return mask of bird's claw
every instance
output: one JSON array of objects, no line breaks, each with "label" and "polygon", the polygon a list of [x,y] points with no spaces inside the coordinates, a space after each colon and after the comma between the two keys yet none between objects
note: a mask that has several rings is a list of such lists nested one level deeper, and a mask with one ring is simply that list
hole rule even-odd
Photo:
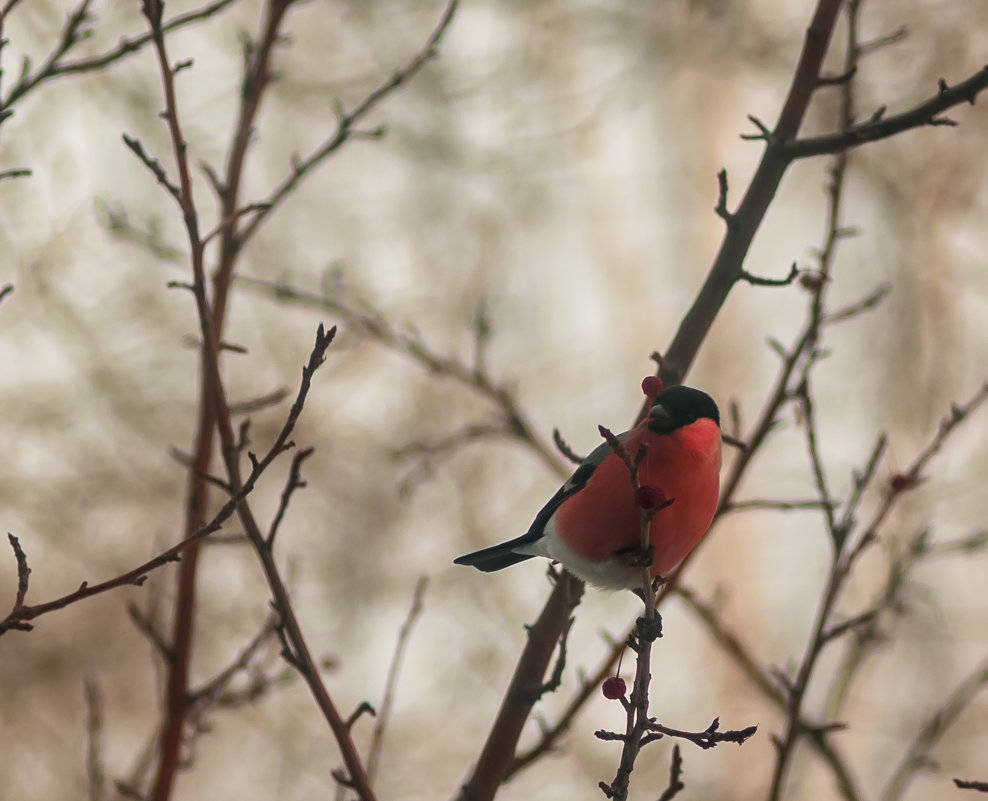
[{"label": "bird's claw", "polygon": [[634,568],[651,567],[654,561],[654,546],[650,543],[647,548],[643,549],[638,545],[631,546],[620,549],[613,554],[620,559],[627,567]]}]

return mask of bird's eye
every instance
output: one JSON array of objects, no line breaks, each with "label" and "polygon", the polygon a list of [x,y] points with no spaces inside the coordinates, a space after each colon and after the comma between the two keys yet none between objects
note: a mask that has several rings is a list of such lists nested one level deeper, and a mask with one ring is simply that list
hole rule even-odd
[{"label": "bird's eye", "polygon": [[670,414],[666,408],[661,404],[656,404],[651,408],[650,412],[650,416],[654,418],[655,417],[669,418]]}]

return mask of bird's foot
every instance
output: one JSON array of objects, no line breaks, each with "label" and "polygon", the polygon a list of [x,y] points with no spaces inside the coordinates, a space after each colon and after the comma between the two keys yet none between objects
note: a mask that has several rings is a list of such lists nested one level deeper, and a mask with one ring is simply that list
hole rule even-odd
[{"label": "bird's foot", "polygon": [[627,567],[634,568],[650,567],[654,561],[654,546],[650,544],[647,548],[643,549],[638,545],[631,546],[614,551],[614,556],[621,560]]}]

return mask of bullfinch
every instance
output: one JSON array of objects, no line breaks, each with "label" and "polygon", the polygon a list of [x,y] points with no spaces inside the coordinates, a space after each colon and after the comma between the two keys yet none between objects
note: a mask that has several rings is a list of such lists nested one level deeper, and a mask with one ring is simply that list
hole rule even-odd
[{"label": "bullfinch", "polygon": [[[641,579],[640,555],[641,547],[641,520],[627,465],[605,441],[589,455],[536,516],[527,533],[516,538],[457,558],[455,564],[471,565],[484,572],[496,571],[538,555],[552,559],[589,583],[605,589],[640,588]],[[653,550],[651,572],[654,577],[667,575],[696,545],[710,527],[718,502],[721,455],[720,415],[715,401],[703,391],[684,386],[673,386],[653,398],[647,417],[633,429],[618,436],[633,459],[643,443],[648,447],[638,469],[639,485],[656,488],[666,500],[651,520],[649,534]]]}]

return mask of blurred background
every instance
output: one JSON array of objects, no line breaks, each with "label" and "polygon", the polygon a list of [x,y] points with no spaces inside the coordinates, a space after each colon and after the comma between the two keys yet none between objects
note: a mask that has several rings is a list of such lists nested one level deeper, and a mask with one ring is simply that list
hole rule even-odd
[{"label": "blurred background", "polygon": [[[813,6],[812,2],[508,2],[464,2],[435,60],[375,111],[367,127],[386,126],[384,138],[348,142],[273,215],[241,258],[226,337],[249,350],[224,362],[232,402],[295,388],[319,321],[342,328],[314,385],[294,440],[315,447],[277,545],[309,645],[326,661],[328,688],[345,714],[366,700],[379,705],[395,640],[421,575],[430,579],[403,666],[377,784],[381,798],[449,798],[475,761],[531,623],[550,589],[542,562],[487,576],[451,564],[455,555],[521,533],[560,481],[533,449],[509,437],[455,435],[499,420],[490,399],[369,334],[354,313],[379,319],[436,354],[472,366],[480,319],[487,374],[511,390],[544,444],[556,426],[578,453],[596,446],[598,423],[620,431],[634,421],[651,352],[668,346],[722,239],[715,173],[726,168],[735,205],[762,153],[746,115],[776,120]],[[196,317],[189,293],[165,288],[191,275],[177,207],[120,140],[129,133],[172,169],[155,59],[144,50],[98,72],[63,77],[28,95],[0,130],[0,169],[30,167],[33,176],[0,182],[0,281],[16,288],[0,305],[0,505],[3,529],[18,536],[32,568],[29,602],[37,603],[128,570],[181,537],[186,474],[170,450],[190,450],[197,391]],[[968,399],[986,378],[988,117],[982,104],[953,110],[959,128],[924,128],[852,152],[842,222],[860,233],[841,242],[828,302],[839,308],[888,283],[892,292],[873,312],[826,331],[827,359],[815,369],[821,442],[835,496],[844,498],[881,430],[891,437],[879,487],[928,443],[951,402]],[[39,619],[33,633],[10,632],[0,640],[0,752],[5,797],[24,799],[80,799],[87,789],[87,681],[101,696],[100,752],[107,779],[141,783],[161,710],[161,661],[126,613],[131,602],[166,630],[176,590],[171,566],[140,587],[118,590]],[[867,798],[879,798],[919,728],[987,655],[986,555],[975,548],[922,559],[879,629],[884,639],[847,690],[838,744]],[[443,9],[437,2],[315,2],[291,10],[245,174],[245,198],[262,199],[291,171],[291,163],[334,132],[333,101],[350,108],[422,47]],[[798,665],[826,576],[831,547],[818,510],[728,514],[706,539],[685,580],[767,669]],[[201,714],[174,798],[310,798],[332,794],[339,752],[303,684],[290,675],[271,643],[257,667],[268,680],[256,701]],[[684,745],[686,798],[764,798],[783,717],[722,651],[690,609],[675,597],[663,608],[665,635],[654,648],[652,708],[666,725],[687,728],[760,726],[751,742],[704,752]],[[862,39],[906,31],[900,41],[866,56],[854,83],[862,116],[885,104],[894,114],[984,66],[988,7],[976,0],[863,3]],[[988,415],[981,412],[950,441],[862,561],[841,607],[850,615],[868,608],[918,533],[949,543],[986,528]],[[750,430],[780,366],[766,340],[792,341],[807,317],[808,294],[798,283],[783,288],[735,287],[687,381],[740,408],[742,431]],[[261,3],[239,0],[221,14],[170,36],[170,58],[196,61],[176,79],[192,159],[222,167],[239,95],[243,37],[257,35]],[[264,623],[269,595],[250,549],[237,541],[212,544],[203,553],[193,683],[207,679],[232,661]],[[829,158],[793,165],[745,263],[756,274],[784,278],[792,262],[812,270],[825,235]],[[503,799],[598,797],[597,781],[612,779],[620,747],[594,739],[593,730],[623,726],[623,710],[595,693],[558,749],[504,787]],[[638,613],[634,596],[590,591],[577,611],[562,688],[536,707],[549,724]],[[987,780],[988,700],[975,694],[902,797],[953,797],[952,777]],[[738,493],[743,498],[812,499],[815,490],[801,432],[790,407]],[[37,66],[55,46],[70,4],[34,0],[10,14],[3,31],[3,95],[26,54]],[[77,55],[95,55],[146,29],[136,3],[96,2],[92,34]],[[831,773],[803,746],[790,779],[789,797],[840,798]],[[666,784],[670,744],[649,746],[635,771],[632,797],[656,797]],[[806,711],[825,720],[842,648],[834,647],[820,667]],[[275,511],[289,460],[283,459],[259,485],[253,504],[263,520]],[[288,401],[251,414],[254,447],[270,444],[288,412]],[[837,92],[817,95],[803,132],[836,128]],[[0,605],[13,602],[17,568],[11,552],[0,555]],[[327,299],[325,309],[276,297],[277,283]],[[197,173],[198,202],[208,230],[217,221],[208,183]],[[845,33],[840,23],[827,67],[839,72]],[[356,741],[366,749],[372,721],[356,724]],[[881,497],[876,487],[865,500],[865,517]],[[171,2],[168,16],[198,6]],[[539,739],[533,720],[522,744]]]}]

